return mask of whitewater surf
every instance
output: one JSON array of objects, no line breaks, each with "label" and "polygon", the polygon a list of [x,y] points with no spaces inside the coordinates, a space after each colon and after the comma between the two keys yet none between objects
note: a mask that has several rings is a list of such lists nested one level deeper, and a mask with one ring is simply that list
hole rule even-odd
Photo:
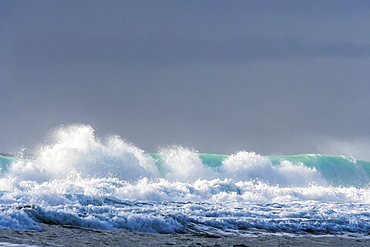
[{"label": "whitewater surf", "polygon": [[61,128],[55,131],[53,140],[40,146],[37,152],[31,156],[0,156],[0,227],[23,230],[41,230],[40,223],[112,230],[124,229],[155,233],[200,233],[204,232],[222,235],[239,235],[254,230],[270,233],[321,234],[352,234],[367,235],[370,231],[370,162],[356,160],[349,157],[312,154],[289,156],[262,156],[252,152],[243,151],[228,155],[199,153],[194,150],[178,146],[163,148],[156,153],[147,153],[117,136],[112,136],[102,140],[96,137],[92,126],[82,125],[74,125]]}]

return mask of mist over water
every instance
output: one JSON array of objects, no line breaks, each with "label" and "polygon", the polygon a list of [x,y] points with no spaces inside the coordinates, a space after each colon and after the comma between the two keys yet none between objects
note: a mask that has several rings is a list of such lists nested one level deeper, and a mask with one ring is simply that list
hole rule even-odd
[{"label": "mist over water", "polygon": [[65,224],[104,229],[125,229],[164,233],[176,233],[209,231],[221,234],[238,234],[251,229],[284,232],[344,233],[348,232],[365,233],[370,229],[370,216],[368,212],[370,208],[370,191],[368,186],[370,179],[370,163],[341,156],[309,155],[283,156],[261,156],[255,153],[243,151],[229,155],[207,154],[199,153],[195,150],[179,146],[174,146],[160,149],[157,153],[147,153],[115,135],[102,140],[95,136],[93,127],[86,125],[73,125],[57,129],[48,143],[40,145],[33,157],[10,157],[0,156],[0,227],[19,229],[39,229],[38,222],[53,224]]}]

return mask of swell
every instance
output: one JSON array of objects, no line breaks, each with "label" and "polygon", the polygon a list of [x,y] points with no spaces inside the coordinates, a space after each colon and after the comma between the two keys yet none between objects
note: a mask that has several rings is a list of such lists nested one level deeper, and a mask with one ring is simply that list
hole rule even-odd
[{"label": "swell", "polygon": [[[316,171],[327,181],[332,185],[337,186],[354,186],[358,187],[367,186],[370,182],[370,162],[355,159],[343,156],[333,156],[318,154],[303,154],[299,155],[278,155],[266,156],[273,167],[280,168],[285,164],[289,164],[296,167],[305,167]],[[204,166],[214,168],[222,168],[224,162],[230,158],[230,155],[203,153],[199,153],[198,156]],[[158,167],[163,167],[163,157],[157,153],[146,154],[155,159],[155,160]],[[245,164],[249,164],[247,160],[244,160]]]},{"label": "swell", "polygon": [[[256,179],[272,184],[287,185],[283,177],[296,176],[298,172],[303,178],[307,172],[318,175],[332,186],[357,187],[367,187],[370,182],[370,162],[355,159],[343,156],[333,156],[317,154],[287,155],[260,156],[253,153],[244,152],[248,157],[239,157],[242,152],[232,155],[215,154],[205,153],[198,153],[177,147],[177,153],[172,155],[172,161],[169,157],[168,152],[152,153],[143,153],[143,156],[149,160],[149,163],[154,163],[159,172],[155,176],[170,179],[181,180],[180,176],[185,177],[184,181],[193,179],[214,179],[218,178],[245,181]],[[6,155],[0,155],[0,174],[8,173],[13,164],[26,166],[35,162],[40,162],[32,158],[13,157]],[[128,169],[122,167],[132,165],[136,172],[137,160],[133,159],[133,164],[127,165],[121,160],[110,157],[111,162],[110,167],[110,172],[105,174],[95,174],[94,178],[109,174],[112,177],[117,177],[117,173],[122,169],[131,173],[133,172]],[[313,176],[308,177],[308,182],[317,182]],[[147,177],[145,172],[137,175],[138,178]],[[281,174],[279,182],[275,177]],[[188,155],[194,155],[193,159],[189,159]],[[186,173],[181,174],[180,171],[186,170]],[[193,168],[198,176],[194,176]],[[176,162],[184,163],[177,166]],[[12,172],[17,173],[13,168]],[[259,160],[255,160],[256,156]],[[103,163],[106,161],[99,161]]]},{"label": "swell", "polygon": [[241,151],[230,155],[199,153],[195,150],[179,146],[172,146],[160,149],[157,153],[147,153],[118,136],[110,136],[105,139],[96,138],[93,127],[86,125],[72,125],[58,129],[53,133],[49,142],[39,146],[39,148],[33,156],[13,157],[0,156],[0,172],[24,181],[31,181],[42,182],[76,176],[83,178],[113,178],[131,183],[136,182],[144,178],[151,180],[165,179],[170,182],[175,181],[190,183],[200,180],[210,181],[216,179],[224,180],[229,179],[235,182],[259,181],[274,186],[287,187],[291,186],[306,187],[313,183],[322,186],[367,187],[370,181],[370,162],[357,160],[342,156],[332,156],[316,154],[269,156],[262,156],[253,152]]}]

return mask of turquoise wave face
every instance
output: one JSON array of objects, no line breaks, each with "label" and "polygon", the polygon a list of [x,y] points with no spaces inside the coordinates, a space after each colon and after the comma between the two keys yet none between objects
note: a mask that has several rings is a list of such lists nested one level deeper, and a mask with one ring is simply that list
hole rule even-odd
[{"label": "turquoise wave face", "polygon": [[[218,167],[222,166],[222,162],[230,156],[226,155],[219,154],[201,153],[197,153],[197,155],[201,161],[204,166],[211,167]],[[165,159],[162,154],[158,153],[147,153],[147,155],[151,157],[155,160],[158,167],[164,167],[164,159]]]},{"label": "turquoise wave face", "polygon": [[0,173],[2,173],[6,172],[11,164],[15,159],[10,157],[5,157],[7,156],[0,155]]},{"label": "turquoise wave face", "polygon": [[352,186],[361,187],[369,185],[370,181],[370,162],[357,160],[348,157],[342,156],[332,156],[316,154],[313,155],[309,154],[304,155],[284,156],[270,156],[269,158],[274,165],[278,165],[285,160],[297,165],[302,164],[307,167],[316,169],[320,173],[323,178],[335,186],[346,186],[344,187]]}]

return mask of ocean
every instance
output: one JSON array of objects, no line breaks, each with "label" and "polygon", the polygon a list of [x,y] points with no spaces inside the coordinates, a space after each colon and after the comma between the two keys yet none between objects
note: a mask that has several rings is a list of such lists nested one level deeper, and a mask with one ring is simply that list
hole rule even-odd
[{"label": "ocean", "polygon": [[73,125],[60,128],[53,133],[53,139],[39,146],[35,154],[0,155],[0,228],[7,228],[25,230],[41,230],[39,223],[58,225],[69,225],[97,229],[117,230],[121,229],[157,233],[202,233],[222,235],[243,235],[255,230],[269,234],[283,233],[302,234],[315,234],[368,235],[370,231],[370,162],[357,160],[349,157],[315,154],[262,156],[253,152],[241,151],[230,155],[201,153],[189,148],[174,146],[159,149],[157,153],[148,153],[116,136],[100,139],[95,136],[93,127],[86,125]]}]

